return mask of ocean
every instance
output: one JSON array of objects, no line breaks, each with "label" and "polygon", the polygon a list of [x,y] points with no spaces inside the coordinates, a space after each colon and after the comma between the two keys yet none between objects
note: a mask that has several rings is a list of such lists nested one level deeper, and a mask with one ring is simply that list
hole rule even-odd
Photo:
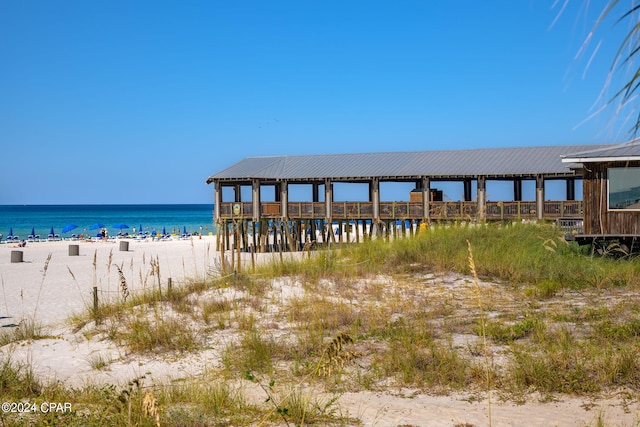
[{"label": "ocean", "polygon": [[[134,227],[137,234],[140,230],[161,233],[164,227],[167,233],[180,234],[186,229],[187,233],[201,232],[205,235],[216,232],[213,223],[213,204],[154,204],[152,205],[0,205],[0,232],[4,241],[12,229],[13,235],[25,240],[31,233],[32,229],[42,238],[46,238],[53,226],[54,232],[62,237],[69,237],[73,234],[87,234],[96,235],[100,230],[90,229],[92,225],[103,224],[111,235],[116,235],[120,230],[113,225],[125,224],[130,228],[121,230],[132,234]],[[63,233],[63,229],[70,225],[77,225],[76,229]]]}]

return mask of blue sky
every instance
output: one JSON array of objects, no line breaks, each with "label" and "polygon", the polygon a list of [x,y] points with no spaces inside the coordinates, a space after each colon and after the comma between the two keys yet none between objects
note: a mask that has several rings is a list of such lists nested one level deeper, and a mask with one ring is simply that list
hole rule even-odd
[{"label": "blue sky", "polygon": [[623,29],[607,24],[597,33],[602,42],[593,61],[589,59],[598,45],[591,43],[584,55],[576,56],[605,1],[569,2],[557,20],[563,1],[553,9],[554,0],[447,1],[118,1],[27,1],[0,1],[0,204],[169,203],[211,203],[213,188],[205,184],[206,177],[247,156],[480,148],[485,147],[582,144],[624,141],[628,127],[611,108],[586,121],[603,102],[599,98]]}]

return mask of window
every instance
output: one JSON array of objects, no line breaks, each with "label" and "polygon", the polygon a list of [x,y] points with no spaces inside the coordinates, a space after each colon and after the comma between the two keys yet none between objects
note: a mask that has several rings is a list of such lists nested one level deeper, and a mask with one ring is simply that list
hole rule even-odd
[{"label": "window", "polygon": [[610,210],[640,210],[640,167],[623,167],[619,168],[608,168],[608,205]]}]

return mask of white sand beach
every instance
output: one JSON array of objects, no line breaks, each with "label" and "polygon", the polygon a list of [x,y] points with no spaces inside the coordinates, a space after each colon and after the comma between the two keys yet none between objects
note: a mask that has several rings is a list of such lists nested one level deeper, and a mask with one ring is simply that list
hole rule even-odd
[{"label": "white sand beach", "polygon": [[[111,341],[86,333],[90,325],[79,328],[68,320],[71,315],[81,313],[91,306],[93,285],[98,286],[100,299],[119,298],[119,277],[116,265],[121,266],[132,294],[155,284],[156,277],[149,277],[152,259],[159,262],[162,287],[170,277],[175,287],[191,279],[203,280],[216,272],[220,254],[215,252],[215,237],[204,236],[185,240],[153,241],[130,241],[128,251],[121,251],[117,239],[106,242],[42,242],[29,244],[24,248],[15,248],[10,245],[0,245],[0,331],[8,331],[13,324],[32,319],[43,325],[49,338],[6,345],[0,351],[15,361],[29,363],[37,374],[47,381],[57,381],[75,387],[91,384],[124,384],[133,378],[143,375],[160,384],[178,378],[199,378],[206,370],[220,365],[221,349],[226,343],[224,335],[213,337],[205,350],[174,356],[128,354]],[[390,387],[386,392],[355,392],[342,394],[337,402],[341,412],[361,420],[363,426],[489,426],[486,396],[461,393],[443,396],[434,396],[414,391]],[[603,415],[609,425],[624,426],[640,425],[640,412],[637,401],[629,404],[620,396],[598,399],[564,396],[554,399],[532,395],[525,404],[502,402],[494,396],[491,406],[493,426],[594,426],[599,415]],[[274,285],[274,291],[283,299],[302,290],[299,284],[289,282]],[[110,362],[107,369],[93,369],[91,361],[97,357],[104,358]],[[11,262],[11,253],[14,249],[23,251],[23,262]],[[79,246],[79,256],[69,256],[70,244]],[[280,254],[262,254],[262,261]],[[265,398],[256,390],[256,400]],[[246,388],[251,394],[251,382]]]}]

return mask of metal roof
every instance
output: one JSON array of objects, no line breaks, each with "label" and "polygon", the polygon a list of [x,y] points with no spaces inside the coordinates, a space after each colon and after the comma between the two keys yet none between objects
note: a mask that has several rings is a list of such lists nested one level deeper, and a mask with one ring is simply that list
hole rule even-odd
[{"label": "metal roof", "polygon": [[574,173],[568,164],[564,163],[561,156],[567,153],[606,148],[612,148],[612,145],[574,145],[572,146],[549,146],[455,150],[345,154],[259,157],[248,157],[227,168],[212,175],[207,179],[207,183],[218,181],[235,181],[255,179],[272,180],[306,181],[321,180],[328,178],[335,180],[367,180],[374,178],[416,179],[425,176],[436,178],[459,178],[484,176],[498,178],[502,177],[548,175],[570,175]]},{"label": "metal roof", "polygon": [[570,162],[575,163],[601,162],[612,161],[619,161],[640,160],[640,139],[636,139],[625,143],[616,145],[568,154],[563,156],[562,161],[566,163]]}]

